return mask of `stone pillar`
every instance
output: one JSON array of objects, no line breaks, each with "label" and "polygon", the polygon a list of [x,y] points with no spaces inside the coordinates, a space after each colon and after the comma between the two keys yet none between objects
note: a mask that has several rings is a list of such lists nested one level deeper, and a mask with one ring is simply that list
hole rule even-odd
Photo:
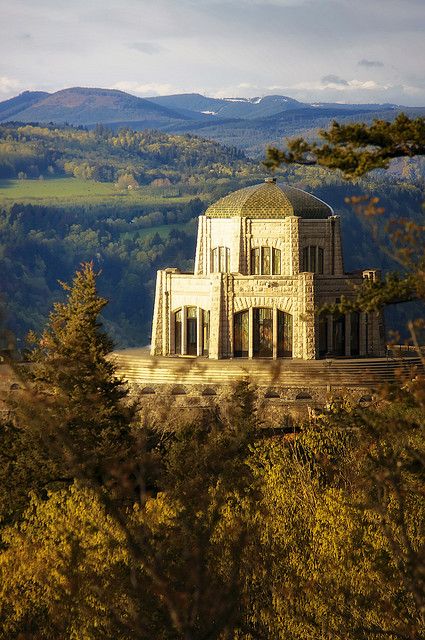
[{"label": "stone pillar", "polygon": [[198,229],[196,250],[195,257],[194,274],[200,275],[200,274],[204,273],[204,254],[205,232],[204,234],[205,226],[205,216],[198,216]]},{"label": "stone pillar", "polygon": [[181,352],[182,356],[187,354],[187,310],[186,306],[182,306],[182,322],[181,333],[182,339]]},{"label": "stone pillar", "polygon": [[289,247],[290,257],[290,271],[289,275],[297,275],[300,271],[300,254],[299,231],[299,225],[300,217],[292,216],[287,218],[289,229],[290,249]]},{"label": "stone pillar", "polygon": [[155,295],[155,300],[152,329],[151,348],[150,352],[152,356],[162,355],[162,330],[163,326],[162,322],[163,302],[163,272],[158,270],[157,275]]},{"label": "stone pillar", "polygon": [[329,217],[330,229],[330,271],[331,275],[340,275],[344,274],[342,248],[341,239],[340,216],[335,215]]},{"label": "stone pillar", "polygon": [[251,231],[251,220],[245,218],[245,227],[246,231],[245,235],[246,269],[246,273],[247,275],[251,274],[252,267],[251,264],[251,240],[252,236]]},{"label": "stone pillar", "polygon": [[307,360],[316,358],[316,352],[315,345],[316,345],[315,334],[315,274],[308,272],[299,273],[299,293],[302,303],[300,307],[301,332],[303,349],[302,350],[302,358]]},{"label": "stone pillar", "polygon": [[[162,355],[169,355],[169,293],[166,286],[163,296],[163,303],[162,326]],[[165,275],[164,279],[166,285],[169,279],[167,274],[163,274]]]},{"label": "stone pillar", "polygon": [[205,260],[206,268],[205,273],[208,274],[212,272],[211,263],[211,218],[205,218]]},{"label": "stone pillar", "polygon": [[219,274],[221,283],[220,292],[220,316],[219,333],[220,357],[228,357],[229,353],[229,329],[228,306],[228,297],[229,275],[228,273]]},{"label": "stone pillar", "polygon": [[210,335],[209,358],[214,359],[219,359],[221,356],[220,342],[221,330],[221,291],[222,285],[221,274],[215,273],[211,275],[211,286],[210,309]]}]

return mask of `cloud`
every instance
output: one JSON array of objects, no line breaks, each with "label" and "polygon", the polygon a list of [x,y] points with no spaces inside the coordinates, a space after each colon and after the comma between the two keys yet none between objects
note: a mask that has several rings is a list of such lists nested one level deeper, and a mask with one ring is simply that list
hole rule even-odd
[{"label": "cloud", "polygon": [[384,63],[383,62],[378,60],[373,60],[363,59],[358,62],[358,66],[361,66],[369,68],[376,67],[384,67]]},{"label": "cloud", "polygon": [[20,82],[16,79],[5,76],[0,76],[0,94],[10,94],[16,92],[20,86]]},{"label": "cloud", "polygon": [[143,96],[148,96],[165,95],[179,92],[179,89],[168,83],[145,83],[143,84],[136,81],[121,81],[114,84],[112,88],[138,95]]},{"label": "cloud", "polygon": [[332,84],[335,85],[339,85],[348,86],[348,81],[338,76],[333,74],[330,74],[323,77],[322,76],[321,82],[326,85]]},{"label": "cloud", "polygon": [[139,52],[151,55],[161,53],[159,52],[165,51],[163,47],[155,43],[149,42],[135,42],[128,47],[130,48],[139,51]]},{"label": "cloud", "polygon": [[267,87],[268,90],[277,90],[289,92],[296,91],[323,92],[329,90],[337,91],[341,93],[359,91],[385,91],[394,88],[392,84],[380,84],[374,80],[368,80],[362,81],[357,79],[345,80],[333,75],[323,76],[322,81],[305,81],[285,86],[281,85],[276,85]]}]

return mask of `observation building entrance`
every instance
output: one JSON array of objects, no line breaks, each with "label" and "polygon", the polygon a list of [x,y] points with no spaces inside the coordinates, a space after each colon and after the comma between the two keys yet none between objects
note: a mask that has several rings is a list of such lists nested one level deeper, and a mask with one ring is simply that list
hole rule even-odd
[{"label": "observation building entrance", "polygon": [[251,308],[234,314],[233,356],[237,358],[249,357],[268,358],[292,357],[292,343],[293,339],[292,316],[278,309],[266,308]]}]

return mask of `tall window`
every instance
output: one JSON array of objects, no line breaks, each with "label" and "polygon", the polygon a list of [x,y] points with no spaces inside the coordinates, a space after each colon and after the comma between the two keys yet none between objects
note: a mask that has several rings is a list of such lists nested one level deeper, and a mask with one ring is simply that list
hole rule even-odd
[{"label": "tall window", "polygon": [[230,249],[227,247],[217,247],[211,250],[211,271],[225,273],[230,271]]},{"label": "tall window", "polygon": [[293,329],[293,320],[292,315],[279,310],[277,312],[277,320],[278,324],[277,331],[277,357],[292,357]]},{"label": "tall window", "polygon": [[[234,315],[234,357],[248,357],[251,349],[253,357],[271,358],[275,355],[279,358],[292,357],[293,349],[293,319],[291,315],[278,309],[275,315],[273,308],[254,308],[239,312]],[[252,313],[252,327],[249,318]],[[276,340],[276,352],[274,348],[274,340]],[[274,319],[276,317],[277,323],[276,325]]]},{"label": "tall window", "polygon": [[234,357],[248,357],[249,349],[249,317],[248,310],[234,314]]},{"label": "tall window", "polygon": [[279,249],[267,247],[260,247],[251,249],[251,275],[281,275],[281,252]]},{"label": "tall window", "polygon": [[269,308],[253,308],[253,329],[254,333],[253,340],[253,355],[259,357],[273,357],[273,310]]},{"label": "tall window", "polygon": [[181,353],[182,331],[182,309],[175,312],[175,354],[180,355]]},{"label": "tall window", "polygon": [[280,249],[272,248],[272,274],[279,275],[281,274],[281,251]]},{"label": "tall window", "polygon": [[260,248],[255,248],[251,250],[251,274],[253,274],[257,275],[261,273],[260,268]]},{"label": "tall window", "polygon": [[303,248],[303,270],[309,272],[320,274],[324,274],[324,252],[322,248],[317,246],[309,246]]},{"label": "tall window", "polygon": [[328,315],[322,312],[319,316],[319,357],[323,357],[327,354],[329,350],[328,339]]},{"label": "tall window", "polygon": [[345,356],[345,316],[342,314],[333,317],[333,354],[337,356]]},{"label": "tall window", "polygon": [[360,314],[357,310],[351,313],[351,321],[350,350],[352,356],[358,356],[360,353]]},{"label": "tall window", "polygon": [[270,275],[271,266],[270,253],[270,247],[262,247],[261,256],[261,273],[264,275]]},{"label": "tall window", "polygon": [[186,314],[186,353],[189,355],[197,355],[197,307],[187,307]]},{"label": "tall window", "polygon": [[202,312],[202,354],[207,356],[209,352],[209,344],[210,322],[210,311],[203,310]]}]

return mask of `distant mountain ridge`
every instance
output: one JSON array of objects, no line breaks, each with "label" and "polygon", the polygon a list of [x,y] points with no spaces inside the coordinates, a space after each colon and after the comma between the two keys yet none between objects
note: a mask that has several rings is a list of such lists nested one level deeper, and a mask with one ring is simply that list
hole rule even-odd
[{"label": "distant mountain ridge", "polygon": [[151,102],[170,108],[178,109],[181,108],[197,113],[227,118],[243,118],[249,119],[273,115],[279,112],[306,107],[307,105],[287,96],[273,95],[261,97],[247,98],[212,98],[204,96],[200,94],[176,94],[178,95],[163,96],[148,98]]},{"label": "distant mountain ridge", "polygon": [[97,123],[116,129],[125,126],[136,130],[155,129],[170,133],[191,133],[242,149],[252,156],[262,155],[266,144],[274,143],[286,136],[302,135],[306,132],[327,126],[335,118],[342,122],[357,121],[369,122],[377,117],[391,119],[401,111],[421,116],[425,109],[404,107],[392,104],[372,104],[304,103],[287,96],[275,95],[250,98],[213,98],[193,93],[141,98],[125,92],[113,89],[72,87],[52,93],[29,91],[0,103],[0,122],[45,123],[68,124],[93,128]]},{"label": "distant mountain ridge", "polygon": [[[67,123],[75,125],[89,125],[99,123],[107,124],[122,120],[145,122],[147,127],[154,127],[158,125],[169,124],[173,121],[187,120],[189,116],[184,116],[170,108],[166,108],[139,97],[117,90],[75,87],[58,91],[52,94],[44,94],[39,101],[34,100],[23,109],[12,114],[15,120],[23,122],[38,122],[43,123],[52,122],[60,124]],[[0,103],[0,117],[3,122],[10,119],[8,116],[4,117],[2,110],[3,103]]]},{"label": "distant mountain ridge", "polygon": [[5,121],[10,120],[18,114],[50,95],[49,93],[41,91],[26,91],[16,96],[0,103],[0,121]]}]

